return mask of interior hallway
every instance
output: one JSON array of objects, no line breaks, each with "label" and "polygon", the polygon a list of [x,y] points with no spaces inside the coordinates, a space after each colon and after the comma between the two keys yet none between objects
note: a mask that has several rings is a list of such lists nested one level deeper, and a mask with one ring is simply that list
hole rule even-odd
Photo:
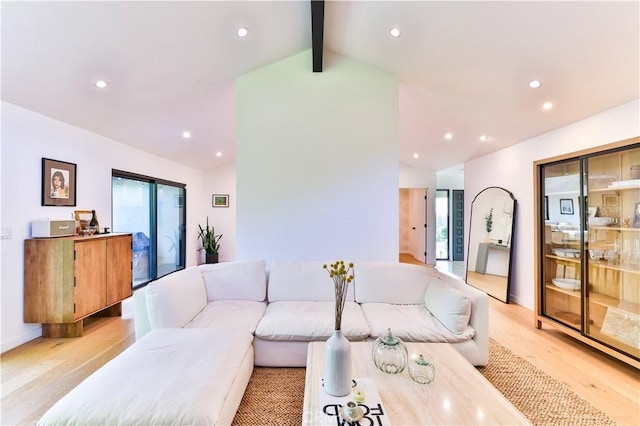
[{"label": "interior hallway", "polygon": [[[450,275],[454,276],[463,280],[465,279],[464,261],[453,261],[437,260],[435,267],[441,272]],[[409,254],[402,254],[402,252],[399,256],[399,261],[402,263],[416,264],[421,265],[425,265],[425,263],[418,260]]]}]

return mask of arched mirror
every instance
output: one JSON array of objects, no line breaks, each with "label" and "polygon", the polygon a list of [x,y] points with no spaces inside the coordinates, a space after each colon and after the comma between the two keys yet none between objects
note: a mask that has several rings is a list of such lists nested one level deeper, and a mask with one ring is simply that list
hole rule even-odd
[{"label": "arched mirror", "polygon": [[511,192],[499,187],[488,187],[477,194],[472,203],[469,232],[467,262],[466,282],[471,285],[508,304],[514,227],[516,208],[516,201]]}]

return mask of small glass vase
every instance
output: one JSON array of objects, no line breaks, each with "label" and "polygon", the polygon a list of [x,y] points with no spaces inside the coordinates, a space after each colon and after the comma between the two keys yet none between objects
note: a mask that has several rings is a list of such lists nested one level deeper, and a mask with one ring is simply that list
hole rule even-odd
[{"label": "small glass vase", "polygon": [[352,387],[352,382],[351,347],[350,343],[342,333],[341,330],[334,330],[333,334],[329,338],[325,344],[325,351],[324,374],[323,388],[329,395],[336,396],[345,396],[351,393]]},{"label": "small glass vase", "polygon": [[429,384],[434,380],[435,376],[435,368],[433,364],[426,359],[425,359],[421,353],[409,366],[409,374],[412,379],[416,382],[422,384]]},{"label": "small glass vase", "polygon": [[389,328],[387,335],[378,337],[374,343],[372,350],[372,354],[374,362],[377,368],[386,373],[391,374],[399,374],[406,368],[408,359],[408,353],[405,344],[399,339],[393,336]]}]

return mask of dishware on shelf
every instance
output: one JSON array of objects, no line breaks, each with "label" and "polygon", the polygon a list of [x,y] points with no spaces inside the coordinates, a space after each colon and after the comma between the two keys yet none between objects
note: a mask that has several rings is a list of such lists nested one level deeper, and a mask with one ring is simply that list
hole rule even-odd
[{"label": "dishware on shelf", "polygon": [[568,290],[575,291],[580,290],[581,283],[580,280],[573,279],[567,278],[553,278],[552,283],[556,286],[563,289]]},{"label": "dishware on shelf", "polygon": [[590,217],[589,216],[588,221],[589,226],[606,226],[611,224],[614,223],[614,218],[610,217]]},{"label": "dishware on shelf", "polygon": [[556,256],[568,258],[579,258],[580,256],[580,251],[576,249],[556,248],[552,249],[552,251]]},{"label": "dishware on shelf", "polygon": [[593,260],[599,260],[603,258],[604,254],[604,250],[600,249],[590,249],[589,252],[590,258]]}]

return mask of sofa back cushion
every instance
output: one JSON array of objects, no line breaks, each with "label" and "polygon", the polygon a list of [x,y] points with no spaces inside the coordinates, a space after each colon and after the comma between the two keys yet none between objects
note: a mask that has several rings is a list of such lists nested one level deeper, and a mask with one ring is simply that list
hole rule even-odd
[{"label": "sofa back cushion", "polygon": [[199,266],[203,277],[208,301],[231,300],[243,300],[260,302],[265,300],[267,283],[266,262],[263,260],[253,260],[251,261],[242,261],[226,262],[214,264],[204,264]]},{"label": "sofa back cushion", "polygon": [[146,288],[146,303],[151,329],[164,328],[176,328],[183,327],[197,315],[207,304],[207,297],[202,274],[197,266],[193,266],[170,274],[148,284]]},{"label": "sofa back cushion", "polygon": [[424,304],[424,292],[430,282],[439,282],[438,273],[432,267],[394,262],[378,262],[356,262],[354,267],[355,277],[355,300],[359,303]]},{"label": "sofa back cushion", "polygon": [[462,291],[458,290],[451,286],[444,283],[437,283],[429,285],[425,292],[424,298],[425,306],[437,320],[445,326],[448,330],[457,335],[462,334],[467,329],[471,313],[471,300]]},{"label": "sofa back cushion", "polygon": [[[329,264],[334,262],[306,261],[291,261],[280,260],[272,262],[269,272],[268,285],[268,298],[269,302],[280,301],[334,301],[335,297],[334,284],[327,270],[323,268],[323,264]],[[349,284],[346,301],[354,301],[353,284]]]}]

